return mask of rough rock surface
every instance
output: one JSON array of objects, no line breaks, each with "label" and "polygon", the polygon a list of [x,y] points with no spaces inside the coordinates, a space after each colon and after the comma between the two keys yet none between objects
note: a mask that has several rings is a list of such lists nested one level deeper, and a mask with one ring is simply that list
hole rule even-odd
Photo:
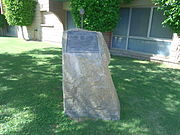
[{"label": "rough rock surface", "polygon": [[64,110],[65,114],[66,114],[72,118],[76,119],[83,118],[89,118],[107,120],[120,120],[120,106],[118,97],[109,71],[108,66],[110,59],[109,51],[103,37],[101,33],[96,32],[97,36],[99,51],[91,53],[92,52],[85,52],[77,53],[68,52],[67,49],[68,32],[80,31],[88,33],[89,31],[78,29],[74,29],[64,32],[63,39],[63,88],[64,106]]}]

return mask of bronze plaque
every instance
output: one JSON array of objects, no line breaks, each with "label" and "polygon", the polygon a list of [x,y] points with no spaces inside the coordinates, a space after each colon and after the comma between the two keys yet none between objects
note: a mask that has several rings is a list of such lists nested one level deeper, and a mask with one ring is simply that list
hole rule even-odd
[{"label": "bronze plaque", "polygon": [[98,52],[99,50],[98,44],[97,33],[95,32],[79,31],[69,31],[67,36],[67,49],[66,47],[67,52],[72,53],[80,53],[93,52],[91,53],[95,52]]}]

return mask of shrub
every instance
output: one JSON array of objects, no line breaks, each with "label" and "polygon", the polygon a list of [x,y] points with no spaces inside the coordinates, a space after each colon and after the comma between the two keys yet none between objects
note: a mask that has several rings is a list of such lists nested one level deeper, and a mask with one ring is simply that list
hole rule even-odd
[{"label": "shrub", "polygon": [[153,0],[154,3],[156,3],[154,4],[158,6],[158,9],[163,11],[165,16],[166,16],[166,18],[163,23],[165,25],[169,25],[172,30],[177,33],[180,34],[180,0]]},{"label": "shrub", "polygon": [[2,14],[0,14],[0,28],[5,26],[6,24],[6,20],[4,15]]},{"label": "shrub", "polygon": [[31,25],[32,23],[35,12],[36,2],[33,0],[3,0],[3,1],[5,8],[5,14],[7,21],[9,25],[26,26]]},{"label": "shrub", "polygon": [[73,18],[78,28],[79,27],[81,26],[81,18],[79,12],[82,7],[85,11],[84,18],[84,23],[83,28],[89,30],[105,32],[108,32],[113,30],[117,24],[119,17],[120,0],[71,0],[70,3],[72,11]]}]

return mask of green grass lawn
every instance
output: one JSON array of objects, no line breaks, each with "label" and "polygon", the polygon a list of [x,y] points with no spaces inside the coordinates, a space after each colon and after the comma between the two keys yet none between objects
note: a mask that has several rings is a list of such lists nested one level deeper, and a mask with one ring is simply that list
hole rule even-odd
[{"label": "green grass lawn", "polygon": [[0,135],[72,135],[180,135],[180,70],[167,67],[167,66],[150,62],[121,57],[112,57],[111,61],[110,68],[115,86],[116,87],[121,104],[121,120],[117,121],[93,121],[75,122],[63,115],[62,80],[61,48],[58,46],[40,42],[27,42],[14,38],[4,38],[0,37]]}]

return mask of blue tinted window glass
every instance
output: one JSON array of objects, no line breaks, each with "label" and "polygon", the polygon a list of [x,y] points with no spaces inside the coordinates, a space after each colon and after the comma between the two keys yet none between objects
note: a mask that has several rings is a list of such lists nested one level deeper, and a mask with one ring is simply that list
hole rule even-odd
[{"label": "blue tinted window glass", "polygon": [[160,38],[164,38],[171,39],[173,34],[169,27],[164,27],[162,24],[163,20],[164,22],[165,16],[163,16],[163,12],[156,9],[154,9],[153,14],[152,22],[151,27],[150,37]]},{"label": "blue tinted window glass", "polygon": [[169,55],[170,47],[171,43],[169,42],[149,40],[135,39],[129,39],[128,51],[129,50],[138,51],[143,53],[158,54],[165,56],[168,56]]},{"label": "blue tinted window glass", "polygon": [[67,29],[69,29],[76,28],[75,24],[73,20],[72,15],[70,11],[68,11],[67,14]]},{"label": "blue tinted window glass", "polygon": [[126,47],[126,39],[128,38],[122,37],[113,36],[112,48],[116,48],[125,49]]},{"label": "blue tinted window glass", "polygon": [[147,37],[148,28],[149,22],[150,12],[150,8],[133,8],[132,11],[131,21],[130,30],[130,36],[134,36]]},{"label": "blue tinted window glass", "polygon": [[128,8],[123,8],[121,9],[120,10],[120,18],[115,30],[114,31],[115,36],[116,35],[120,35],[125,36],[127,35],[128,25],[129,17],[129,13],[130,9]]}]

